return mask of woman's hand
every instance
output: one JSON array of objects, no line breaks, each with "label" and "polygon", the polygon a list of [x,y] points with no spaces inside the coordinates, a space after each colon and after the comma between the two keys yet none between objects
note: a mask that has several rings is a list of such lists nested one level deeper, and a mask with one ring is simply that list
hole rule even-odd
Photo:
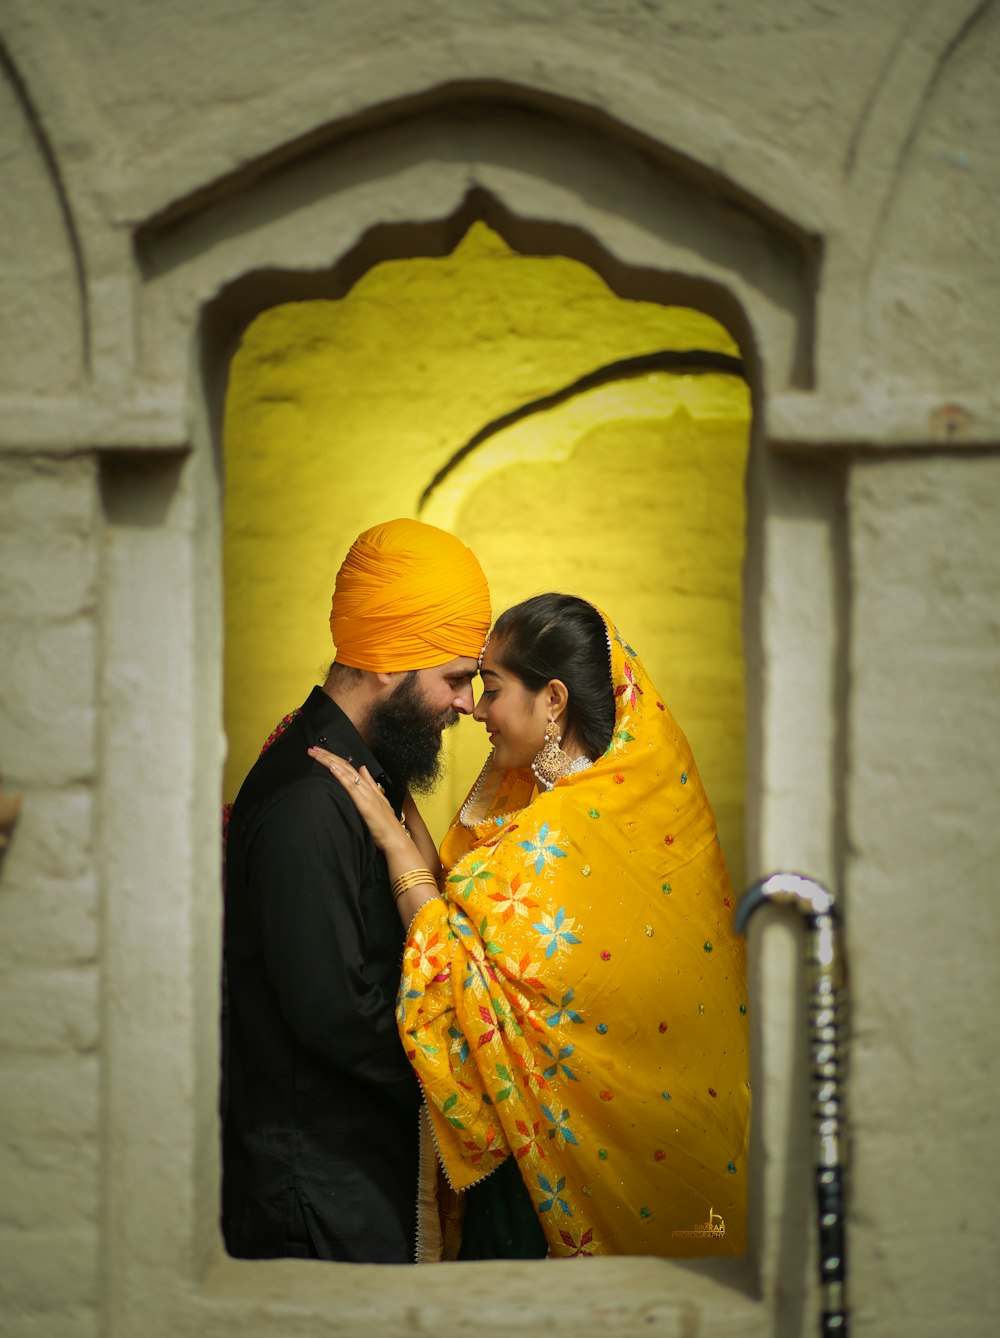
[{"label": "woman's hand", "polygon": [[439,864],[435,854],[435,867],[427,868],[418,848],[366,767],[357,770],[346,760],[320,747],[311,747],[307,751],[313,759],[328,769],[345,790],[368,827],[374,841],[385,856],[389,876],[395,890],[395,881],[406,874],[424,875],[394,893],[394,900],[404,926],[408,926],[422,905],[438,897],[437,877]]},{"label": "woman's hand", "polygon": [[329,770],[340,783],[349,796],[368,827],[375,843],[387,856],[393,853],[403,856],[418,853],[400,820],[366,767],[356,770],[351,763],[321,747],[310,747],[307,751],[311,757]]}]

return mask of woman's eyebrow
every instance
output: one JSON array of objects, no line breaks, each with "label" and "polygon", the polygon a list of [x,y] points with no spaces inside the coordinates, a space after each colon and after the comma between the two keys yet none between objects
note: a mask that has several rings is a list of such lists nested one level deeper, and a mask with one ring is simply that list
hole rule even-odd
[{"label": "woman's eyebrow", "polygon": [[485,679],[488,676],[497,679],[501,676],[494,670],[487,668],[480,669],[480,676]]}]

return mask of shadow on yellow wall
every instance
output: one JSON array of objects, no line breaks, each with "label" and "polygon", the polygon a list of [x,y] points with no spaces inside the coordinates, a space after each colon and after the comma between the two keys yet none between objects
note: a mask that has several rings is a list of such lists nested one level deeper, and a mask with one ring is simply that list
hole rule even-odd
[{"label": "shadow on yellow wall", "polygon": [[[332,653],[327,621],[335,573],[349,545],[362,528],[396,516],[415,515],[456,532],[477,553],[490,581],[495,613],[529,594],[554,588],[579,593],[607,610],[642,656],[655,684],[688,735],[714,805],[735,884],[743,883],[744,681],[741,630],[742,566],[745,530],[744,485],[750,414],[748,387],[733,375],[652,373],[598,387],[494,434],[460,462],[418,511],[421,494],[440,469],[483,425],[610,362],[660,349],[705,349],[738,354],[729,333],[705,315],[686,309],[618,299],[591,269],[564,258],[520,256],[483,224],[475,224],[450,257],[386,262],[370,270],[344,299],[273,307],[250,326],[232,363],[225,416],[225,716],[229,745],[224,798],[232,798],[274,723],[324,678]],[[450,735],[447,779],[424,809],[439,836],[477,773],[487,748],[481,726],[465,720]]]}]

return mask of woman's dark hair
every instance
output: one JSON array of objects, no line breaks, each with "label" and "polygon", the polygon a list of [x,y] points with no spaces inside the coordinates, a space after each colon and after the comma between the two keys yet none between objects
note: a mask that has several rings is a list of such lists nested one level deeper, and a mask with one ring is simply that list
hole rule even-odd
[{"label": "woman's dark hair", "polygon": [[614,732],[615,708],[607,633],[602,617],[592,605],[575,596],[547,592],[530,598],[506,610],[496,621],[490,640],[499,663],[521,680],[530,691],[537,691],[554,678],[564,682],[568,690],[568,728],[581,737],[588,752],[597,759],[607,750]]}]

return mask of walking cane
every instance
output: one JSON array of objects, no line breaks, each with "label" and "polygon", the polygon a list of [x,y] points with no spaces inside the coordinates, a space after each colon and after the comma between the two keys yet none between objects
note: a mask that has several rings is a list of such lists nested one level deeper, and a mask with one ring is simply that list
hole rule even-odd
[{"label": "walking cane", "polygon": [[736,931],[745,933],[750,916],[764,903],[793,907],[804,917],[807,929],[806,960],[809,995],[809,1024],[812,1116],[819,1237],[819,1271],[822,1309],[820,1331],[824,1338],[844,1338],[848,1333],[842,1157],[845,1130],[840,1018],[843,1008],[843,967],[838,918],[833,895],[817,881],[797,874],[777,873],[750,887],[740,900],[735,917]]}]

